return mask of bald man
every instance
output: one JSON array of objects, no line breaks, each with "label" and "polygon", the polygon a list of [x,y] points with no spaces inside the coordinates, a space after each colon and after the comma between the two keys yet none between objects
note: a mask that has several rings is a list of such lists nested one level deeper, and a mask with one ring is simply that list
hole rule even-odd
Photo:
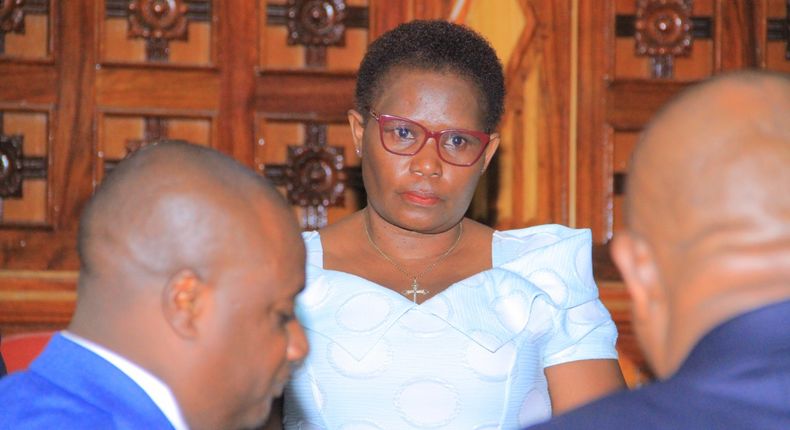
[{"label": "bald man", "polygon": [[295,219],[281,197],[261,177],[230,158],[208,148],[176,142],[165,142],[138,150],[107,176],[83,211],[77,245],[81,261],[76,311],[68,330],[56,335],[29,371],[10,374],[0,381],[0,429],[132,429],[221,430],[254,428],[266,422],[272,399],[280,395],[289,373],[289,363],[303,359],[308,348],[303,331],[294,316],[294,299],[304,285],[305,251]]},{"label": "bald man", "polygon": [[611,250],[632,298],[634,326],[643,350],[659,380],[635,391],[614,395],[571,412],[535,429],[790,429],[790,79],[786,76],[749,72],[719,77],[689,90],[669,105],[649,126],[637,146],[627,184],[626,211],[627,230],[616,235]]}]

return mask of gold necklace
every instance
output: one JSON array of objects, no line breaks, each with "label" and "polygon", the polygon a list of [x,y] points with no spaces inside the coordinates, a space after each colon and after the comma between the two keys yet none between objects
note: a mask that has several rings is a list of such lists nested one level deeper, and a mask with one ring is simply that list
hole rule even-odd
[{"label": "gold necklace", "polygon": [[435,267],[446,257],[452,252],[459,242],[463,233],[463,227],[462,220],[459,224],[459,233],[457,238],[453,245],[430,266],[417,276],[412,275],[401,267],[379,248],[374,242],[369,232],[365,216],[366,207],[363,211],[363,225],[368,239],[370,243],[378,252],[401,272],[403,273],[413,280],[411,287],[411,290],[405,290],[400,293],[406,296],[411,295],[413,296],[413,302],[416,303],[418,294],[427,295],[430,291],[423,289],[419,289],[418,279],[427,273]]}]

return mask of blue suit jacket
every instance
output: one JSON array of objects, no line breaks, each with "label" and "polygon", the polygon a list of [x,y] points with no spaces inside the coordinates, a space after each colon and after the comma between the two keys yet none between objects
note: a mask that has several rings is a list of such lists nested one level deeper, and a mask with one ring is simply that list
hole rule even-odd
[{"label": "blue suit jacket", "polygon": [[547,424],[530,427],[530,430],[570,429],[682,429],[709,430],[790,429],[790,300],[742,315],[719,326],[709,333],[699,342],[676,374],[662,382],[656,382],[635,391],[618,393],[558,417]]},{"label": "blue suit jacket", "polygon": [[163,413],[144,391],[129,377],[101,357],[60,335],[56,335],[37,359],[31,365],[29,370],[10,374],[0,380],[0,429],[134,429],[173,430],[172,426]]}]

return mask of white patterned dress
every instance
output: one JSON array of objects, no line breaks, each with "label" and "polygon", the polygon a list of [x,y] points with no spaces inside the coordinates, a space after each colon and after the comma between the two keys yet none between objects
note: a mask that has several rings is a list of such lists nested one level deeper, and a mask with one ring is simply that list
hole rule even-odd
[{"label": "white patterned dress", "polygon": [[616,359],[616,328],[598,296],[591,269],[591,233],[587,230],[575,230],[553,224],[518,230],[493,233],[492,268],[457,283],[419,305],[395,291],[347,273],[323,269],[323,250],[318,232],[303,233],[307,249],[307,288],[297,299],[297,314],[305,330],[312,349],[302,365],[296,368],[285,394],[284,428],[289,429],[373,430],[378,429],[518,429],[550,418],[552,410],[543,368],[561,363],[587,359]]}]

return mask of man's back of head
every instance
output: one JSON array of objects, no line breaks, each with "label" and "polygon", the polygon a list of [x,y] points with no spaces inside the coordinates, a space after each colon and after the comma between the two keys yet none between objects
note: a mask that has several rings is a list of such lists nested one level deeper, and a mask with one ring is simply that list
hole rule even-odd
[{"label": "man's back of head", "polygon": [[634,298],[635,321],[643,348],[659,377],[666,377],[673,373],[700,338],[712,328],[738,315],[772,303],[790,299],[790,196],[786,188],[790,182],[790,79],[785,76],[753,72],[743,72],[724,76],[696,86],[668,105],[648,127],[634,153],[632,169],[628,179],[626,208],[628,230],[614,240],[613,255]]},{"label": "man's back of head", "polygon": [[[127,361],[160,382],[170,394],[152,394],[137,373],[110,360],[149,393],[171,422],[184,420],[191,430],[249,428],[264,423],[273,397],[279,396],[289,372],[289,362],[301,359],[307,351],[305,336],[293,315],[294,297],[304,287],[304,248],[295,219],[282,198],[263,178],[227,156],[205,147],[170,141],[144,147],[122,162],[107,176],[83,211],[77,245],[81,261],[76,312],[65,336]],[[167,397],[171,397],[177,406],[167,406]]]},{"label": "man's back of head", "polygon": [[767,73],[743,72],[716,78],[690,88],[664,108],[645,131],[636,147],[626,189],[626,231],[616,233],[611,251],[632,298],[633,325],[645,355],[660,380],[633,391],[615,394],[560,416],[534,429],[684,429],[703,430],[790,429],[790,324],[790,192],[790,78]]}]

